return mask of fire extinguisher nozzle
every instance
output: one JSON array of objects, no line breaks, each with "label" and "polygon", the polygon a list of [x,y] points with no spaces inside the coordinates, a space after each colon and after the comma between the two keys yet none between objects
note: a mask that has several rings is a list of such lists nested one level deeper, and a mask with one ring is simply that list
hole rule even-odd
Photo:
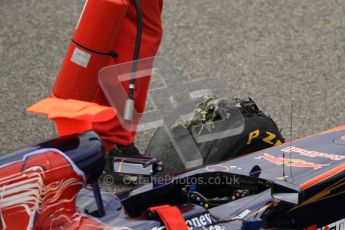
[{"label": "fire extinguisher nozzle", "polygon": [[133,119],[134,105],[134,101],[131,99],[127,99],[125,105],[124,113],[123,118],[128,121],[131,121]]}]

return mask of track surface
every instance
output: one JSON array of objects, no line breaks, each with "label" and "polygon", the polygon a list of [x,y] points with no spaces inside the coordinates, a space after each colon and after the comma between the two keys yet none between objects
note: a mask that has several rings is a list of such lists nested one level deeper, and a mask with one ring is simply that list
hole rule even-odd
[{"label": "track surface", "polygon": [[[186,78],[191,79],[208,76],[222,76],[233,95],[243,97],[248,95],[254,99],[264,111],[268,112],[289,135],[290,119],[290,90],[289,83],[293,83],[293,96],[295,103],[293,115],[293,136],[297,137],[339,125],[345,124],[345,1],[337,0],[250,0],[216,0],[166,0],[163,17],[165,34],[159,54],[170,58],[183,71]],[[1,111],[0,122],[0,152],[4,153],[55,136],[54,126],[42,117],[25,113],[25,107],[49,95],[65,53],[67,45],[79,16],[84,2],[83,0],[0,0],[0,107]]]}]

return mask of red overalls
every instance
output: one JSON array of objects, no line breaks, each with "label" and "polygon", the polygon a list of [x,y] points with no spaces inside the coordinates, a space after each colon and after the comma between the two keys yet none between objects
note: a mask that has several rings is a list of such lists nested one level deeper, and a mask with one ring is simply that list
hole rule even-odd
[{"label": "red overalls", "polygon": [[[161,15],[163,4],[163,0],[140,0],[140,3],[142,11],[142,36],[140,54],[139,59],[155,56],[160,44],[162,36],[162,30]],[[118,57],[114,58],[109,57],[108,65],[112,65],[132,61],[134,52],[137,29],[137,15],[133,0],[129,0],[129,6],[116,40],[114,42],[113,49],[118,55]],[[123,128],[117,118],[105,122],[93,124],[93,129],[100,135],[104,142],[107,151],[111,149],[115,144],[128,145],[134,142],[136,132],[131,132]],[[146,77],[137,79],[135,93],[134,92],[135,107],[136,111],[140,113],[144,111],[146,102],[147,92],[150,82],[150,77]],[[108,102],[99,86],[93,101],[101,105],[109,106]],[[128,82],[122,83],[127,91],[128,88]],[[83,83],[81,80],[78,87],[83,87]],[[80,100],[88,100],[90,99],[78,98]]]}]

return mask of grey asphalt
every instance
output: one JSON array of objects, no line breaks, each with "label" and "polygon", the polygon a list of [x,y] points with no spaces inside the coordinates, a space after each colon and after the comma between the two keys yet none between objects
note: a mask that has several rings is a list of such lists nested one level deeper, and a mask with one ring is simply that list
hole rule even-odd
[{"label": "grey asphalt", "polygon": [[[285,135],[289,136],[291,111],[290,93],[291,85],[294,99],[293,118],[293,137],[309,134],[345,123],[345,9],[345,1],[338,0],[190,0],[165,0],[163,17],[164,27],[164,37],[159,54],[169,58],[184,72],[187,79],[194,79],[207,76],[221,76],[232,94],[240,97],[251,96],[262,109],[271,115],[284,130]],[[25,107],[49,95],[83,5],[84,0],[0,0],[0,112],[0,152],[4,153],[55,136],[54,125],[43,117],[25,113]]]}]

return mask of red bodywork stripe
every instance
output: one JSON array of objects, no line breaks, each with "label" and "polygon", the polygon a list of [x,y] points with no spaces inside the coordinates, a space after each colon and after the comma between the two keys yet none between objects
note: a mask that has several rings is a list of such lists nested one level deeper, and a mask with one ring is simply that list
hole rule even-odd
[{"label": "red bodywork stripe", "polygon": [[306,189],[316,184],[326,180],[335,175],[345,170],[345,164],[342,164],[314,178],[300,185],[301,189],[305,190]]},{"label": "red bodywork stripe", "polygon": [[152,207],[149,209],[152,213],[153,212],[157,213],[163,222],[166,228],[166,230],[187,230],[189,229],[186,223],[185,222],[184,218],[180,211],[177,207],[168,205],[163,205],[161,206]]}]

